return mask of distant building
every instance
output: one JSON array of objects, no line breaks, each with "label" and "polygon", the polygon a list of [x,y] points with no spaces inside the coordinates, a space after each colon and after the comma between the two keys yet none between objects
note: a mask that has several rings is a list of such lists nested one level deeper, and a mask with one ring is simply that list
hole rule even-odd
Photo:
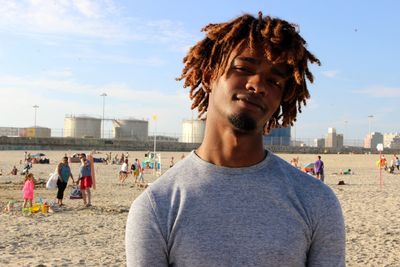
[{"label": "distant building", "polygon": [[392,149],[400,149],[400,135],[398,135],[394,137],[391,142],[389,146]]},{"label": "distant building", "polygon": [[0,136],[15,137],[19,136],[19,128],[13,127],[0,127]]},{"label": "distant building", "polygon": [[344,138],[343,134],[337,134],[337,146],[335,147],[340,148],[342,148],[344,144]]},{"label": "distant building", "polygon": [[205,127],[206,121],[202,119],[195,119],[191,120],[183,120],[182,123],[182,137],[181,141],[184,143],[201,143],[203,140],[205,131]]},{"label": "distant building", "polygon": [[323,138],[317,138],[319,139],[314,139],[314,146],[320,148],[324,148],[325,146],[325,139]]},{"label": "distant building", "polygon": [[373,132],[370,136],[369,134],[365,137],[364,142],[364,148],[369,148],[373,150],[376,150],[376,146],[380,143],[384,144],[383,143],[383,136],[381,133],[377,132]]},{"label": "distant building", "polygon": [[35,126],[37,127],[20,128],[19,131],[19,136],[22,137],[29,137],[46,138],[50,138],[51,136],[51,130],[50,128]]},{"label": "distant building", "polygon": [[328,132],[325,139],[325,147],[330,148],[342,148],[343,146],[344,139],[343,134],[337,134],[335,128],[328,128]]},{"label": "distant building", "polygon": [[383,136],[383,143],[384,147],[391,148],[392,148],[391,145],[392,142],[395,137],[399,137],[400,135],[399,133],[385,133]]},{"label": "distant building", "polygon": [[290,146],[291,142],[291,127],[287,127],[285,128],[275,128],[271,130],[268,134],[263,136],[263,140],[265,145],[275,145]]}]

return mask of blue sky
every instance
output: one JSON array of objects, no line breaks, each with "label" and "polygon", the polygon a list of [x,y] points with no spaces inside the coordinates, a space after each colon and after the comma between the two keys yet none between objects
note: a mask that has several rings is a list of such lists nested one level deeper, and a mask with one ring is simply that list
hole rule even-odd
[{"label": "blue sky", "polygon": [[[399,18],[400,2],[395,0],[371,1],[267,1],[210,0],[196,1],[171,0],[167,1],[59,0],[0,0],[0,126],[28,127],[33,125],[34,117],[33,105],[38,104],[37,125],[61,129],[65,114],[75,114],[102,115],[102,92],[107,93],[105,117],[149,119],[154,114],[158,115],[157,132],[180,134],[182,119],[194,117],[197,112],[191,112],[188,91],[182,88],[182,83],[174,81],[182,69],[182,59],[188,48],[204,36],[199,30],[207,24],[225,21],[244,13],[256,14],[260,9],[265,14],[283,18],[300,26],[300,32],[308,43],[308,48],[322,61],[322,67],[312,67],[316,82],[309,86],[311,99],[296,123],[296,138],[312,138],[325,136],[328,127],[334,127],[348,139],[362,139],[368,132],[368,115],[374,116],[371,122],[371,131],[399,132],[400,99],[399,50],[400,41]],[[154,125],[150,122],[150,131],[154,131]]]}]

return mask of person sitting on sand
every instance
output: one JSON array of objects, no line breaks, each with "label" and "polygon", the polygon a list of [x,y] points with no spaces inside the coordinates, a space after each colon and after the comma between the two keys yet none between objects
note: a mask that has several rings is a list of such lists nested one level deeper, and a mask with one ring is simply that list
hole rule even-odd
[{"label": "person sitting on sand", "polygon": [[12,175],[17,175],[18,171],[18,170],[15,165],[14,165],[10,173]]},{"label": "person sitting on sand", "polygon": [[297,158],[292,158],[290,162],[291,165],[297,168],[299,168],[298,165],[299,161],[299,157],[295,157]]}]

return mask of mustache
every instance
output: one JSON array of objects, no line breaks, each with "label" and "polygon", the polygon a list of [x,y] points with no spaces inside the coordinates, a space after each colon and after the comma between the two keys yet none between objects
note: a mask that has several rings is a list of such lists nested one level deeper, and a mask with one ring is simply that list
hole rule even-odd
[{"label": "mustache", "polygon": [[263,111],[266,111],[266,108],[261,96],[258,95],[253,93],[237,93],[239,94],[235,94],[233,98],[235,100],[239,100],[247,102],[254,105],[258,107]]}]

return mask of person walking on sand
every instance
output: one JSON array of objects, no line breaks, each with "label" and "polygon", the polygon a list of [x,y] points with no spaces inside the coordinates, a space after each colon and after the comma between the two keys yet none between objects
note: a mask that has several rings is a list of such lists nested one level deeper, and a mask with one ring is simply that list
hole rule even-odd
[{"label": "person walking on sand", "polygon": [[127,157],[121,167],[119,174],[119,178],[122,185],[123,184],[128,176],[128,160]]},{"label": "person walking on sand", "polygon": [[91,205],[91,193],[90,189],[91,189],[93,183],[91,175],[91,168],[90,161],[86,158],[86,154],[82,153],[80,155],[81,165],[79,170],[78,183],[80,180],[80,189],[82,193],[83,202],[86,207],[90,207]]},{"label": "person walking on sand", "polygon": [[135,179],[134,182],[136,185],[137,181],[139,174],[139,169],[140,163],[138,159],[136,157],[132,167],[133,175]]},{"label": "person walking on sand", "polygon": [[324,163],[321,159],[321,156],[319,155],[317,156],[317,160],[314,164],[314,169],[316,176],[316,178],[324,182]]},{"label": "person walking on sand", "polygon": [[57,202],[59,206],[64,206],[63,202],[64,192],[67,186],[70,176],[74,184],[75,183],[70,167],[68,163],[68,156],[64,156],[62,160],[63,161],[58,164],[57,170],[59,178],[58,177],[57,184],[57,189],[58,187],[57,196]]},{"label": "person walking on sand", "polygon": [[32,208],[32,202],[34,198],[34,194],[35,184],[34,176],[32,173],[28,173],[25,177],[23,189],[22,188],[23,196],[23,200],[24,200],[23,204],[23,208],[26,208],[27,203],[29,202],[30,207]]},{"label": "person walking on sand", "polygon": [[273,128],[289,126],[295,121],[298,113],[309,97],[306,80],[314,80],[307,63],[319,63],[318,59],[307,50],[305,40],[298,34],[298,27],[278,18],[263,16],[261,12],[256,17],[246,14],[228,22],[208,24],[203,30],[207,36],[191,48],[184,58],[185,65],[179,80],[184,80],[184,86],[189,88],[193,108],[197,107],[200,116],[207,116],[204,137],[200,147],[167,171],[133,201],[127,219],[125,239],[127,266],[345,266],[345,229],[341,207],[333,191],[323,183],[293,167],[286,161],[263,147],[263,134]]}]

